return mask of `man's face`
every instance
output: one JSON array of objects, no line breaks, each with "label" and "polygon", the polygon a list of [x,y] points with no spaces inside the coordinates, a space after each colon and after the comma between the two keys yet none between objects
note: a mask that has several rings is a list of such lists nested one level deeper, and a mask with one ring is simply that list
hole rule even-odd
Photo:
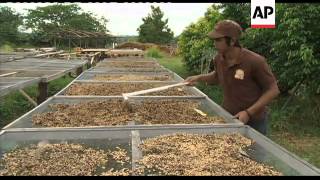
[{"label": "man's face", "polygon": [[221,38],[216,38],[214,39],[214,43],[215,47],[219,53],[223,53],[230,47],[227,45],[226,38],[224,37],[219,37]]}]

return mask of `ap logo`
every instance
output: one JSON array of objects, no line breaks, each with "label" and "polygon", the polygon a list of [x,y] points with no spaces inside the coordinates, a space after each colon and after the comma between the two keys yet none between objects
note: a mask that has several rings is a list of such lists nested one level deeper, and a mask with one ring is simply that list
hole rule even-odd
[{"label": "ap logo", "polygon": [[251,28],[275,28],[275,0],[251,0]]}]

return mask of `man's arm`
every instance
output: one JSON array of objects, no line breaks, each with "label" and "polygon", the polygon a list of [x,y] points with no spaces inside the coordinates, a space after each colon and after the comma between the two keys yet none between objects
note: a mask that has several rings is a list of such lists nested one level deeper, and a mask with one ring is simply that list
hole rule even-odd
[{"label": "man's arm", "polygon": [[[213,71],[207,74],[205,74],[193,76],[188,77],[185,81],[190,83],[189,84],[189,85],[193,85],[197,82],[203,82],[209,84],[219,84],[218,75],[215,70],[213,70]],[[213,60],[212,65],[213,65],[213,69],[215,69],[217,68],[216,60],[216,56]]]},{"label": "man's arm", "polygon": [[261,109],[267,105],[276,97],[280,94],[279,88],[278,88],[276,80],[272,72],[265,59],[261,60],[259,60],[255,61],[255,67],[253,76],[255,80],[261,88],[263,92],[263,93],[257,101],[250,107],[246,110],[251,114],[255,114],[261,110]]},{"label": "man's arm", "polygon": [[200,76],[200,81],[203,82],[207,83],[208,84],[218,84],[218,80],[217,73],[215,71],[211,71],[213,72],[207,74],[201,75]]},{"label": "man's arm", "polygon": [[272,100],[278,96],[280,92],[275,78],[270,68],[266,62],[265,60],[256,60],[254,66],[254,70],[253,77],[263,92],[259,99],[251,106],[247,109],[238,113],[234,116],[244,123],[246,123],[249,121],[250,117],[254,116],[256,113],[261,112],[262,108],[269,104]]},{"label": "man's arm", "polygon": [[273,83],[262,95],[252,106],[247,109],[248,113],[251,115],[255,114],[261,110],[264,107],[270,103],[273,99],[277,97],[280,93],[279,89],[276,83]]},{"label": "man's arm", "polygon": [[197,82],[204,82],[208,84],[218,84],[218,79],[217,75],[215,71],[212,72],[207,74],[203,74],[194,76],[189,76],[191,77],[186,78],[185,82],[189,82],[189,85],[193,85]]}]

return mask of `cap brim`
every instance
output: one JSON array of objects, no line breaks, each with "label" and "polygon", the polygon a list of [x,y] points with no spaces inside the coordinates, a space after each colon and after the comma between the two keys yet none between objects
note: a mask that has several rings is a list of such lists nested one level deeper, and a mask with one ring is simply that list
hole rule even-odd
[{"label": "cap brim", "polygon": [[218,38],[224,37],[224,35],[219,33],[215,31],[210,31],[212,32],[208,33],[208,36],[213,39]]}]

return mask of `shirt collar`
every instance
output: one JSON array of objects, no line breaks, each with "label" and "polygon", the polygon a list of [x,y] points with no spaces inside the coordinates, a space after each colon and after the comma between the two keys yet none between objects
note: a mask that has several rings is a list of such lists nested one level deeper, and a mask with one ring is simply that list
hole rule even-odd
[{"label": "shirt collar", "polygon": [[[240,47],[240,52],[238,58],[234,61],[227,65],[229,69],[230,68],[234,66],[242,63],[242,58],[241,57],[243,53],[243,49],[244,48]],[[220,54],[220,58],[226,63],[224,60],[223,56],[224,55]]]}]

